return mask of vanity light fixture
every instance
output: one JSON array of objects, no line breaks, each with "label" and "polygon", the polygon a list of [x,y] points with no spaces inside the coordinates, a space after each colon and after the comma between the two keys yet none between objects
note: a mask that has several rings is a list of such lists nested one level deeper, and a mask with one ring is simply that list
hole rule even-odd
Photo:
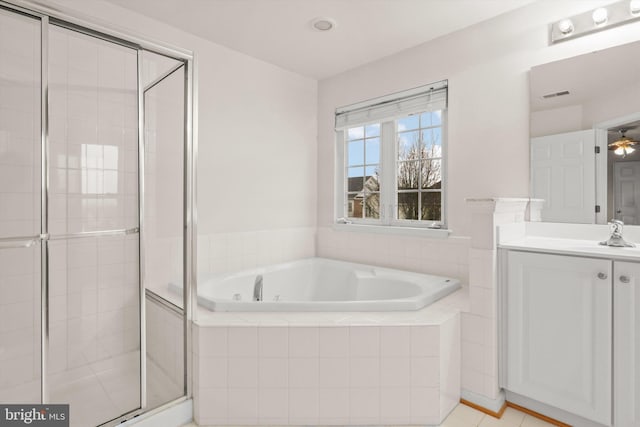
[{"label": "vanity light fixture", "polygon": [[564,19],[558,23],[558,28],[563,35],[567,35],[573,32],[574,30],[574,26],[573,22],[569,19]]},{"label": "vanity light fixture", "polygon": [[601,7],[593,11],[592,15],[593,23],[597,26],[603,25],[607,23],[608,17],[608,12],[606,8]]},{"label": "vanity light fixture", "polygon": [[550,25],[550,43],[552,44],[600,31],[606,29],[640,20],[640,0],[624,0],[583,13],[562,19]]}]

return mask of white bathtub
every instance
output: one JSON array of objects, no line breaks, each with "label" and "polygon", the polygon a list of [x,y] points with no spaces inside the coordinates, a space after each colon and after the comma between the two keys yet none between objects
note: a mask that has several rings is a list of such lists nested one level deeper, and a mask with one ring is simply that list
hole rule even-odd
[{"label": "white bathtub", "polygon": [[[198,303],[211,311],[270,312],[294,311],[298,312],[317,311],[325,312],[382,311],[408,311],[421,309],[460,288],[460,280],[443,277],[320,258],[312,258],[230,274],[215,275],[200,279],[198,285]],[[255,278],[259,275],[263,275],[263,301],[252,301]],[[180,285],[170,284],[170,289],[175,292],[182,292]]]}]

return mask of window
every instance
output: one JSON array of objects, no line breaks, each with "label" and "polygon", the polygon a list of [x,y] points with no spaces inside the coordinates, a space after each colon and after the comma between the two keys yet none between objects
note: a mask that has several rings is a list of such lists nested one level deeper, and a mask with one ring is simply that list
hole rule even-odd
[{"label": "window", "polygon": [[380,179],[379,175],[380,167],[380,124],[371,124],[371,125],[349,128],[347,132],[346,152],[347,164],[346,177],[346,191],[349,209],[346,216],[353,218],[380,218]]},{"label": "window", "polygon": [[445,153],[447,81],[343,108],[336,110],[337,152],[336,218],[343,218],[349,222],[376,225],[414,226],[440,228],[445,226]]},{"label": "window", "polygon": [[397,218],[407,220],[418,220],[436,222],[441,222],[442,204],[442,110],[412,115],[396,120],[396,139],[397,143],[396,158],[397,175],[396,179],[397,187]]}]

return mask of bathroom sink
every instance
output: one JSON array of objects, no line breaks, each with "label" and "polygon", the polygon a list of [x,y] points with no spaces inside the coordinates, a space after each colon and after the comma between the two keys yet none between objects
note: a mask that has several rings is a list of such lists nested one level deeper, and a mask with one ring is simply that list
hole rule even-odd
[{"label": "bathroom sink", "polygon": [[636,255],[640,256],[640,247],[618,247],[614,246],[600,245],[599,242],[594,242],[592,243],[588,243],[576,245],[567,245],[564,249],[568,251],[584,252],[586,253],[590,252],[596,254],[615,254]]}]

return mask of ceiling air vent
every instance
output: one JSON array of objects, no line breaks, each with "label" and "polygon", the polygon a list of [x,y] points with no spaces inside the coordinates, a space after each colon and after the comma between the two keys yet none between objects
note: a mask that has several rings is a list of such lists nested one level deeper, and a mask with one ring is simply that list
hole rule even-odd
[{"label": "ceiling air vent", "polygon": [[570,92],[565,90],[565,91],[558,92],[554,93],[547,94],[542,96],[542,98],[547,99],[553,98],[561,96],[569,95],[570,93]]}]

